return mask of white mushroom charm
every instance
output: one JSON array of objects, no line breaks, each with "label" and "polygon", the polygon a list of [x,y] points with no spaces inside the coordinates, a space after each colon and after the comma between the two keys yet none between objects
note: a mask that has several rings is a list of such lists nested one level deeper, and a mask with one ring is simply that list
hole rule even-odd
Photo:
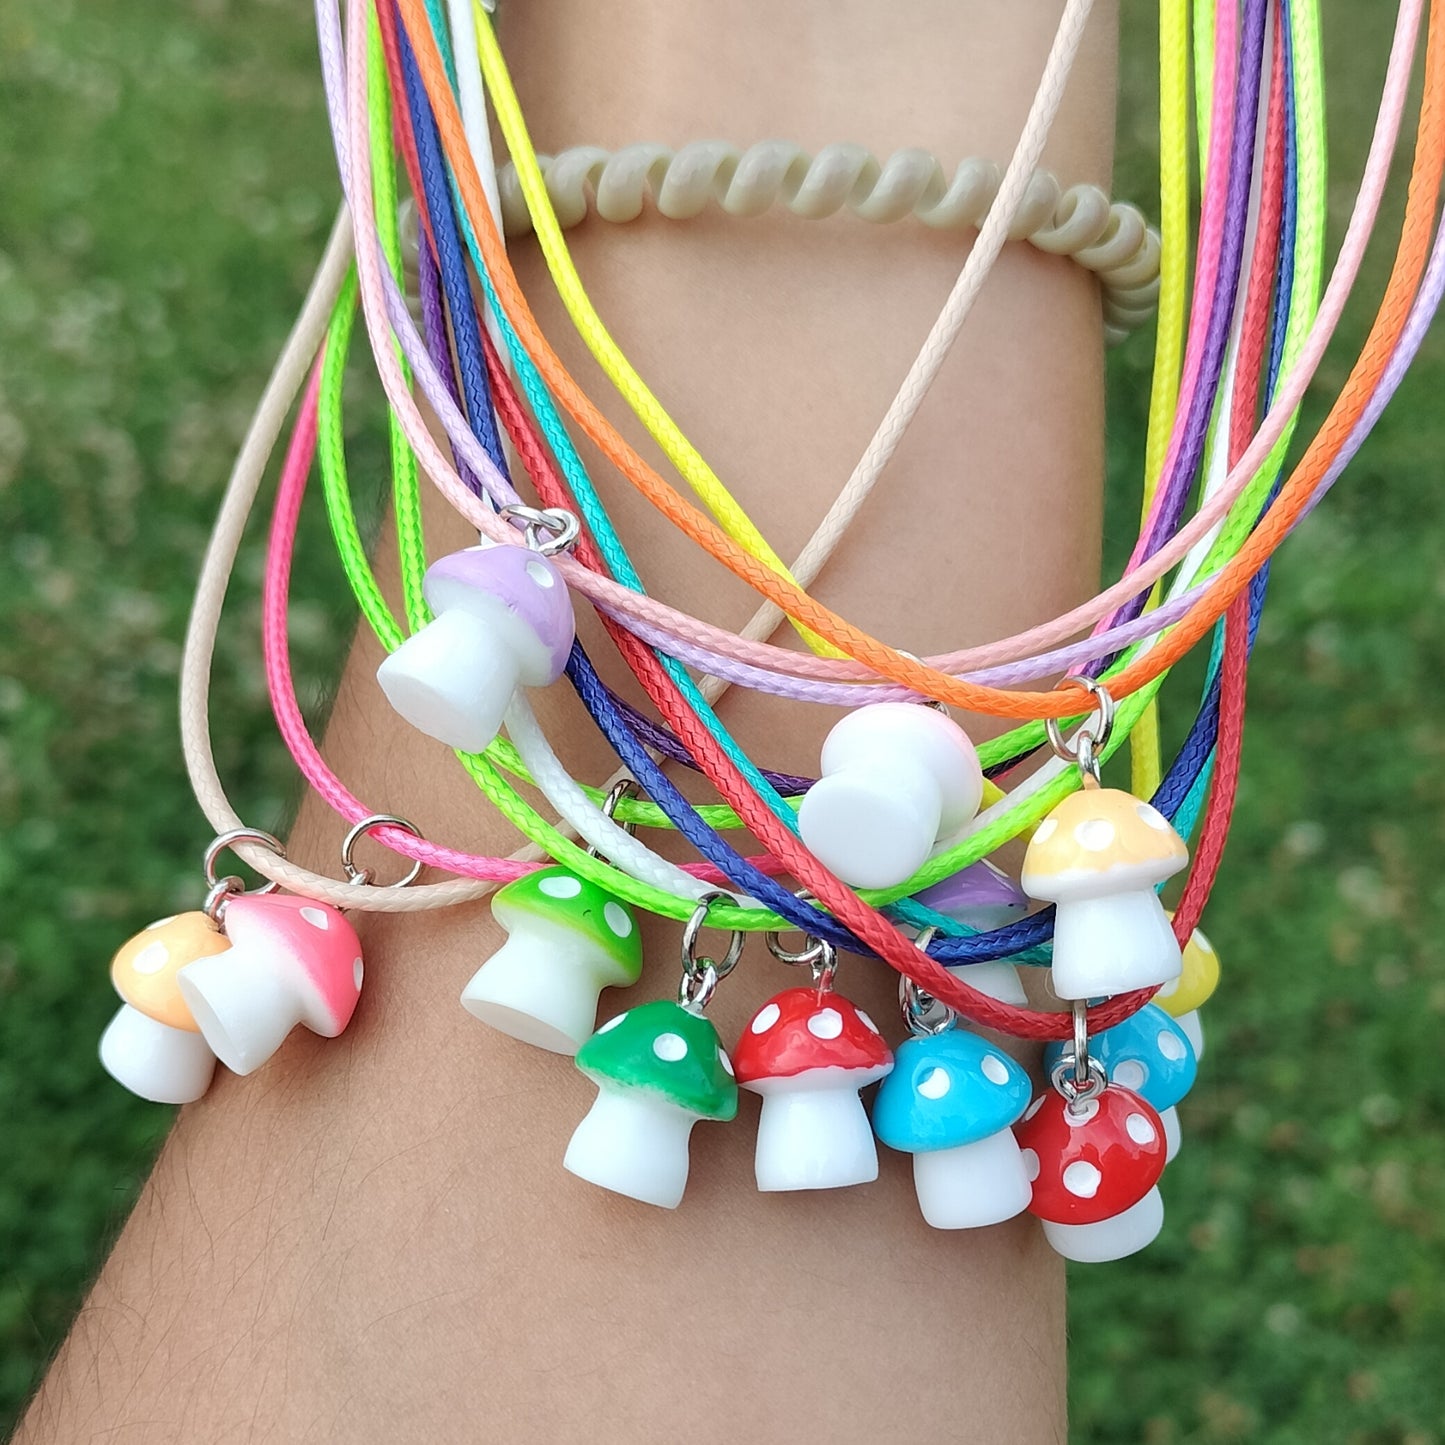
[{"label": "white mushroom charm", "polygon": [[1188,849],[1166,819],[1150,805],[1121,790],[1087,786],[1061,801],[1037,827],[1025,856],[1021,883],[1030,896],[1057,904],[1053,950],[1052,985],[1059,999],[1092,999],[1165,983],[1181,973],[1181,951],[1154,888],[1187,865]]},{"label": "white mushroom charm", "polygon": [[960,831],[976,813],[983,794],[983,777],[974,747],[960,727],[941,712],[917,704],[890,702],[866,705],[847,715],[830,732],[822,748],[820,780],[805,794],[798,816],[800,834],[811,851],[838,877],[856,887],[891,887],[906,880],[924,863],[937,842]]},{"label": "white mushroom charm", "polygon": [[732,1056],[739,1086],[763,1097],[755,1156],[755,1178],[762,1192],[836,1188],[871,1182],[878,1177],[878,1162],[873,1133],[858,1092],[893,1069],[893,1056],[870,1018],[845,998],[815,986],[785,990],[762,1007],[744,1030]]},{"label": "white mushroom charm", "polygon": [[642,965],[640,934],[633,911],[606,891],[558,866],[525,875],[497,892],[492,899],[492,915],[509,935],[508,941],[480,967],[461,994],[462,1005],[480,1020],[515,1038],[559,1053],[575,1054],[594,1028],[599,994],[604,987],[624,987],[636,982]]}]

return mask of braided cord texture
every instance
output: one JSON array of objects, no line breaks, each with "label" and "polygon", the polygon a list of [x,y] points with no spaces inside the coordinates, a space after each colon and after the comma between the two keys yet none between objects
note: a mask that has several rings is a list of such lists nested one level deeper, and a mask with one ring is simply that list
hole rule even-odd
[{"label": "braided cord texture", "polygon": [[[613,151],[583,145],[536,158],[559,225],[575,228],[591,215],[619,225],[639,218],[649,199],[659,214],[671,220],[692,220],[714,203],[734,218],[758,217],[779,204],[801,219],[825,219],[846,209],[864,221],[882,224],[912,217],[938,230],[979,229],[998,195],[1003,176],[998,164],[975,156],[958,162],[951,179],[936,156],[921,148],[902,148],[881,161],[862,145],[835,142],[811,154],[789,140],[765,140],[741,149],[725,141],[703,140],[674,149],[645,141]],[[1160,237],[1134,205],[1114,201],[1099,187],[1084,182],[1066,188],[1047,170],[1035,169],[1008,229],[1008,239],[1073,259],[1101,281],[1107,341],[1116,345],[1151,315],[1160,289]],[[510,238],[531,233],[532,220],[515,166],[509,162],[498,171],[504,232]]]}]

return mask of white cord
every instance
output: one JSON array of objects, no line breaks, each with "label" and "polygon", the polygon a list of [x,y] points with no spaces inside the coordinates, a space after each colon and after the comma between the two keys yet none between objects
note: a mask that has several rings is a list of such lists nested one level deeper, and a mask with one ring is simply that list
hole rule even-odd
[{"label": "white cord", "polygon": [[611,864],[635,878],[677,896],[694,899],[719,891],[663,858],[599,810],[565,768],[551,748],[523,691],[516,691],[506,713],[506,729],[536,787],[589,844]]}]

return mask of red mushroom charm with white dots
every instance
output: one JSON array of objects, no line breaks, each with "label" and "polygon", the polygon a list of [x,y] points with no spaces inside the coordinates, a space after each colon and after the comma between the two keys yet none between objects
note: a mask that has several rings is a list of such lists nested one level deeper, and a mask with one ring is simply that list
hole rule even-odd
[{"label": "red mushroom charm with white dots", "polygon": [[1166,1163],[1164,1130],[1158,1114],[1141,1096],[1112,1084],[1091,1097],[1071,1102],[1052,1089],[1035,1100],[1014,1131],[1034,1186],[1029,1211],[1040,1218],[1048,1243],[1064,1258],[1081,1262],[1102,1262],[1122,1258],[1142,1250],[1158,1235],[1163,1223],[1163,1203],[1156,1184]]},{"label": "red mushroom charm with white dots", "polygon": [[870,1182],[879,1176],[874,1135],[858,1092],[886,1075],[893,1068],[893,1056],[870,1017],[840,995],[812,986],[785,990],[762,1007],[744,1030],[732,1056],[738,1085],[763,1097],[755,1155],[756,1184],[761,1191],[828,1189]]}]

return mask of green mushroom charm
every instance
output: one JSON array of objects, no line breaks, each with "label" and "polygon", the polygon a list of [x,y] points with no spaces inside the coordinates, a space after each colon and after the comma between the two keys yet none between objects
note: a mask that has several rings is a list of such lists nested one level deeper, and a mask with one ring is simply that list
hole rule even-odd
[{"label": "green mushroom charm", "polygon": [[594,1027],[600,990],[636,983],[643,963],[640,935],[633,911],[604,890],[562,868],[550,867],[524,876],[496,892],[491,913],[510,938],[475,974],[460,995],[463,1006],[483,1022],[517,1039],[559,1053],[574,1055]]},{"label": "green mushroom charm", "polygon": [[738,1092],[730,1062],[710,1021],[669,999],[646,1003],[605,1023],[579,1050],[576,1066],[599,1087],[598,1098],[572,1136],[564,1160],[565,1169],[592,1183],[643,1202],[670,1209],[681,1203],[688,1176],[690,1131],[699,1119],[732,1120],[737,1112]]}]

